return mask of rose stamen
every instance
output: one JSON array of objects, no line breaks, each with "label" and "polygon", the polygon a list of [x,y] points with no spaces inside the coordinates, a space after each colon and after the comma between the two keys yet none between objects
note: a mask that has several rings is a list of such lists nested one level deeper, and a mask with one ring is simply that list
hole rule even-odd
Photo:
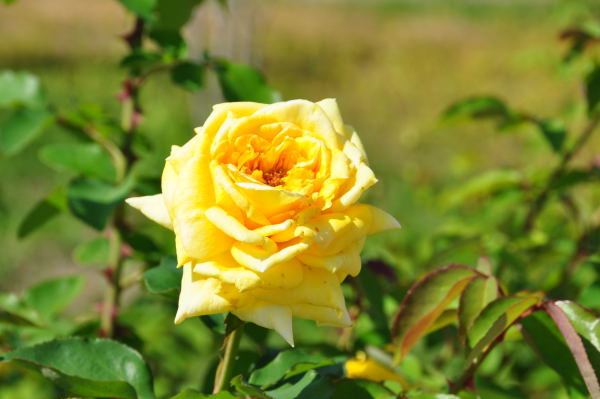
[{"label": "rose stamen", "polygon": [[287,171],[286,171],[282,169],[274,169],[267,171],[263,172],[263,178],[266,184],[270,186],[275,187],[279,186],[283,184],[283,178],[287,175]]}]

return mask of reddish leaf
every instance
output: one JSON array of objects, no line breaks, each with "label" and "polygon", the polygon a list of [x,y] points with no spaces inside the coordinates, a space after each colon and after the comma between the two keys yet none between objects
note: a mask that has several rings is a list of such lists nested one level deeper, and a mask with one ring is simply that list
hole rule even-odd
[{"label": "reddish leaf", "polygon": [[405,297],[393,321],[392,333],[399,347],[398,354],[400,358],[404,357],[416,343],[420,337],[424,335],[436,320],[454,299],[461,294],[467,285],[475,276],[483,276],[475,269],[459,265],[450,265],[430,273],[413,285]]},{"label": "reddish leaf", "polygon": [[565,313],[555,302],[546,302],[544,307],[557,326],[564,338],[572,354],[586,386],[590,394],[593,399],[600,399],[600,385],[581,339]]}]

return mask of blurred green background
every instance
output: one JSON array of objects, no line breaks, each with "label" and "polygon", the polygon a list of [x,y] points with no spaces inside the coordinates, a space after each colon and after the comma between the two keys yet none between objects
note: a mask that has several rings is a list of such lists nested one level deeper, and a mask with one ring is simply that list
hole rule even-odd
[{"label": "blurred green background", "polygon": [[[353,124],[360,134],[380,181],[368,198],[393,212],[406,228],[401,234],[414,234],[433,217],[426,201],[411,205],[409,199],[387,195],[401,189],[405,196],[414,196],[407,187],[422,186],[435,191],[492,168],[543,165],[551,159],[538,148],[546,145],[535,132],[496,134],[492,124],[445,126],[438,123],[441,112],[453,101],[474,94],[496,94],[523,110],[540,111],[544,116],[576,111],[573,100],[580,95],[577,69],[565,70],[559,63],[563,50],[558,40],[558,31],[585,10],[584,2],[536,1],[348,1],[309,2],[231,0],[229,12],[208,3],[187,29],[187,37],[199,50],[208,44],[213,52],[248,61],[262,69],[272,85],[281,91],[285,99],[300,98],[316,100],[328,97],[337,98],[347,123]],[[22,0],[0,11],[0,69],[26,69],[40,76],[51,102],[67,109],[81,102],[101,104],[116,113],[119,105],[116,99],[124,72],[115,66],[127,49],[118,38],[127,30],[131,18],[115,1],[80,2],[76,0]],[[0,196],[0,238],[3,255],[0,259],[0,288],[18,289],[40,279],[70,270],[86,271],[73,263],[70,253],[85,233],[79,223],[65,216],[50,223],[28,241],[17,241],[15,231],[24,214],[61,179],[69,178],[52,172],[36,156],[47,140],[56,140],[60,132],[45,132],[45,137],[18,156],[0,158],[2,177]],[[147,113],[143,127],[157,147],[157,164],[167,153],[171,145],[185,142],[210,110],[210,104],[222,101],[215,87],[194,98],[171,84],[165,76],[151,82],[142,94]],[[237,32],[226,25],[245,24],[243,37],[234,37]]]},{"label": "blurred green background", "polygon": [[[390,211],[403,225],[403,231],[383,234],[368,240],[365,258],[380,258],[393,265],[404,288],[426,271],[453,262],[474,265],[478,257],[506,244],[506,236],[491,229],[501,218],[510,218],[515,198],[495,201],[493,207],[460,191],[469,180],[491,170],[519,170],[526,175],[552,167],[556,162],[540,134],[528,128],[498,133],[492,123],[453,125],[440,123],[441,112],[454,101],[475,94],[494,94],[510,102],[515,108],[544,117],[562,115],[574,128],[582,125],[584,109],[580,102],[583,64],[561,65],[566,46],[559,41],[559,31],[588,11],[589,1],[517,1],[434,0],[424,1],[280,1],[230,0],[228,11],[207,1],[185,32],[192,45],[192,57],[200,58],[203,49],[257,66],[285,99],[304,98],[315,101],[328,97],[336,97],[346,122],[354,126],[362,138],[379,182],[364,199]],[[82,103],[98,104],[118,114],[117,97],[125,72],[116,66],[127,50],[119,37],[128,30],[132,19],[115,1],[22,0],[0,10],[0,69],[28,70],[41,78],[51,102],[64,110]],[[70,310],[73,314],[90,313],[101,299],[104,284],[96,270],[75,264],[71,255],[77,244],[98,234],[65,215],[51,222],[26,241],[16,240],[17,226],[27,211],[56,185],[70,176],[54,173],[37,158],[40,147],[51,141],[70,140],[69,136],[56,128],[16,157],[1,156],[0,215],[0,291],[15,291],[52,276],[79,273],[87,275],[85,292]],[[173,86],[166,75],[150,81],[141,94],[146,113],[141,128],[156,147],[155,158],[145,161],[159,168],[171,145],[185,143],[221,96],[211,76],[206,90],[192,96]],[[175,384],[205,374],[210,364],[199,358],[215,356],[216,344],[196,319],[177,327],[177,333],[171,332],[171,310],[159,312],[162,303],[141,300],[122,314],[125,323],[147,342],[170,331],[176,339],[150,345],[149,356],[156,363],[162,354],[188,348],[199,357],[192,368],[189,353],[162,365],[168,378],[157,375],[158,392],[168,391],[174,375],[186,371]],[[517,288],[554,289],[568,248],[549,251],[524,281],[518,272],[504,277]],[[545,368],[531,376],[532,387],[558,385],[558,377]],[[583,164],[600,153],[598,134],[574,162]],[[598,188],[583,188],[575,192],[591,204],[599,204]],[[305,334],[297,332],[299,343],[315,343],[331,332]],[[497,354],[483,372],[493,376],[503,359]],[[600,306],[598,291],[587,292],[587,306]],[[532,355],[513,361],[517,370],[534,362]],[[579,285],[583,290],[593,283],[596,275],[588,270],[587,281]],[[445,381],[441,372],[431,385]],[[600,218],[590,207],[586,214]]]}]

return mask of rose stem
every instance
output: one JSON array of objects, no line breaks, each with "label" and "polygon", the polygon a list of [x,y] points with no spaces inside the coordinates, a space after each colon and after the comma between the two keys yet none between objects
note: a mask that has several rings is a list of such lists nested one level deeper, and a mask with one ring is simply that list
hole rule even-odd
[{"label": "rose stem", "polygon": [[[121,277],[124,261],[127,255],[123,252],[123,238],[129,228],[125,219],[125,206],[122,202],[117,207],[110,223],[109,230],[111,241],[111,259],[105,273],[109,283],[105,295],[104,303],[102,307],[100,335],[110,338],[115,336],[115,322],[120,304],[121,288]],[[135,73],[131,72],[123,82],[123,92],[120,96],[121,106],[121,116],[122,128],[126,135],[124,142],[118,149],[125,162],[115,162],[118,177],[120,181],[126,178],[137,159],[132,150],[133,136],[141,119],[142,113],[139,97],[139,89],[143,82]],[[123,38],[132,52],[141,48],[143,44],[144,30],[144,19],[136,18],[132,31]]]},{"label": "rose stem", "polygon": [[217,393],[227,389],[229,386],[233,371],[242,334],[243,334],[244,325],[242,324],[228,335],[225,339],[225,350],[224,355],[219,364],[216,371],[213,393]]}]

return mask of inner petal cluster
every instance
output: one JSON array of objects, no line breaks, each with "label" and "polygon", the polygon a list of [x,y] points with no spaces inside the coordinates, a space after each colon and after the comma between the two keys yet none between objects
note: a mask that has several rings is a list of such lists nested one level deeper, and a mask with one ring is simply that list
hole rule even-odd
[{"label": "inner petal cluster", "polygon": [[[239,135],[231,135],[219,145],[215,152],[215,157],[220,164],[227,166],[232,166],[248,179],[253,182],[301,194],[310,199],[316,199],[326,177],[330,158],[330,151],[324,146],[322,142],[311,137],[301,129],[289,122],[270,122],[256,126],[246,126],[246,130],[233,129]],[[242,120],[238,123],[243,125],[246,121]]]}]

